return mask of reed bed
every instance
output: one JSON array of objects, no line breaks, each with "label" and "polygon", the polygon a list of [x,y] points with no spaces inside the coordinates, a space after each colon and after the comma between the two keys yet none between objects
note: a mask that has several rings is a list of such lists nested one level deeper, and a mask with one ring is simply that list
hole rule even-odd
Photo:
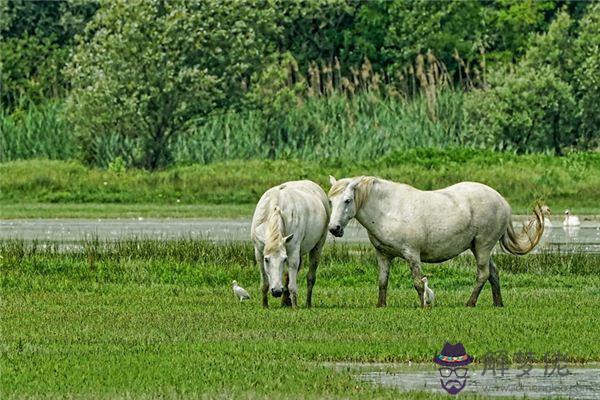
[{"label": "reed bed", "polygon": [[77,146],[73,136],[67,124],[61,116],[62,105],[61,101],[52,101],[44,105],[38,105],[28,102],[21,108],[10,114],[0,107],[0,163],[12,160],[39,158],[67,160],[76,157]]}]

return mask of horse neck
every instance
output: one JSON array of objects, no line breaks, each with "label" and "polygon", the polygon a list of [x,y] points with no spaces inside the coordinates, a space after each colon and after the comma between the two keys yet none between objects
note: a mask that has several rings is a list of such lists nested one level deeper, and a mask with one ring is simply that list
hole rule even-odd
[{"label": "horse neck", "polygon": [[392,190],[398,190],[398,187],[387,181],[381,180],[377,180],[373,185],[369,193],[360,208],[357,212],[355,218],[368,230],[373,229],[372,221],[381,221],[385,218],[387,203],[381,200],[391,195]]}]

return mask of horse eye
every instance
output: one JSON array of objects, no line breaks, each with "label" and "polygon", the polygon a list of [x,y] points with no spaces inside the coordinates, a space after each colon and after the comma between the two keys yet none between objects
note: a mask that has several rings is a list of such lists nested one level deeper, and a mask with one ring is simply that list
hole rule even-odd
[{"label": "horse eye", "polygon": [[266,256],[264,259],[265,263],[268,263],[269,261],[269,260]]},{"label": "horse eye", "polygon": [[286,262],[287,262],[288,258],[286,257],[284,257],[283,261]]},{"label": "horse eye", "polygon": [[345,204],[349,204],[351,200],[352,199],[346,199],[344,202]]}]

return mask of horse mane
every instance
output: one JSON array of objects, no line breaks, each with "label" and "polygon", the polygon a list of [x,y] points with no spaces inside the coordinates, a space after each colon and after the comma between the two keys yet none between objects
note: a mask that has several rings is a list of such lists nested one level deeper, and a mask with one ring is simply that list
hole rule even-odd
[{"label": "horse mane", "polygon": [[269,203],[268,212],[263,215],[263,222],[266,222],[266,232],[264,253],[267,254],[277,250],[280,246],[283,240],[283,231],[284,224],[280,206],[279,205],[279,198],[280,190],[286,187],[282,184],[277,190],[270,193],[269,198]]},{"label": "horse mane", "polygon": [[355,188],[355,194],[354,198],[356,203],[357,210],[360,209],[366,200],[372,188],[373,184],[377,178],[370,176],[360,176],[362,177],[357,177],[338,180],[330,189],[328,195],[330,197],[340,194],[346,189],[348,185],[358,179]]}]

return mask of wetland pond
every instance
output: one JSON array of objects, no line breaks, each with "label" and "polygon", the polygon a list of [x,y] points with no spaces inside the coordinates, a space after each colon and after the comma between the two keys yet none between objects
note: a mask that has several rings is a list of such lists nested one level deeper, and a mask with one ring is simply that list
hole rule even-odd
[{"label": "wetland pond", "polygon": [[[185,238],[200,239],[215,241],[250,241],[250,220],[190,219],[151,219],[137,218],[135,219],[24,219],[0,220],[0,240],[15,239],[30,241],[56,241],[66,243],[93,239],[113,241],[129,238],[137,238],[167,240],[173,240]],[[546,229],[541,244],[535,251],[600,253],[600,221],[584,221],[580,227],[565,228],[557,225]],[[353,222],[347,226],[344,238],[335,238],[331,235],[327,235],[330,242],[345,243],[368,243],[366,230],[357,223]],[[519,221],[526,218],[515,216],[514,220]],[[522,224],[515,222],[515,226],[518,230]]]},{"label": "wetland pond", "polygon": [[[520,369],[516,366],[510,366],[504,372],[503,376],[497,369],[495,375],[489,370],[485,371],[483,366],[470,364],[468,368],[465,385],[461,392],[493,397],[562,398],[589,400],[600,398],[600,365],[594,364],[583,367],[579,365],[563,364],[560,369],[555,369],[552,365],[536,364],[528,365],[532,368],[525,375],[525,369]],[[441,394],[447,394],[441,385],[440,373],[434,364],[415,364],[409,365],[393,364],[336,363],[331,365],[334,369],[352,372],[358,381],[366,382],[383,387],[403,391],[422,391]]]}]

